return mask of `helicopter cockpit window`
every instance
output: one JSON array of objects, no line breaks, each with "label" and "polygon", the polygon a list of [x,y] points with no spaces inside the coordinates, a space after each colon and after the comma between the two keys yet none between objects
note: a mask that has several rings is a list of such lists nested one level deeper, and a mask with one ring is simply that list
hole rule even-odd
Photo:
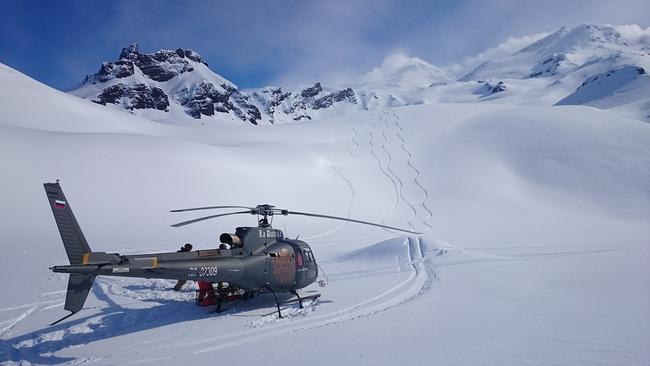
[{"label": "helicopter cockpit window", "polygon": [[310,250],[303,250],[304,256],[305,261],[308,262],[313,262],[314,260],[312,253]]}]

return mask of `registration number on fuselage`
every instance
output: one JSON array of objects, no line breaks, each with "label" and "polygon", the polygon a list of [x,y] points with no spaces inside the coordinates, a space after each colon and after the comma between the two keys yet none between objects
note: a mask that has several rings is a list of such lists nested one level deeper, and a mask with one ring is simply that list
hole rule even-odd
[{"label": "registration number on fuselage", "polygon": [[188,278],[205,277],[212,277],[217,275],[218,271],[218,267],[214,266],[209,266],[211,267],[198,267],[200,268],[192,267],[191,266],[190,271],[188,274]]},{"label": "registration number on fuselage", "polygon": [[200,267],[199,270],[199,276],[202,277],[209,277],[216,276],[218,271],[218,269],[215,265],[214,267]]}]

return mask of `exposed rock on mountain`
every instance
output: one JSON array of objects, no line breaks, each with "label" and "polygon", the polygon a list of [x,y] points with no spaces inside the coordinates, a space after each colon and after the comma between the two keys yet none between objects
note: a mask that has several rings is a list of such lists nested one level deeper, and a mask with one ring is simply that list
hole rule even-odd
[{"label": "exposed rock on mountain", "polygon": [[570,29],[563,27],[511,53],[483,53],[469,62],[438,67],[419,58],[398,54],[387,57],[382,64],[357,78],[334,86],[317,83],[300,88],[270,87],[241,91],[236,85],[212,71],[198,53],[188,49],[162,50],[152,53],[143,53],[134,45],[124,48],[117,61],[103,63],[96,74],[87,77],[82,86],[71,93],[104,105],[113,105],[154,120],[176,123],[187,123],[193,119],[243,121],[254,124],[267,123],[288,123],[352,111],[441,102],[494,102],[527,105],[582,104],[610,109],[625,115],[650,121],[650,78],[645,72],[650,69],[650,45],[647,37],[630,37],[629,30],[620,32],[616,26],[585,24]]},{"label": "exposed rock on mountain", "polygon": [[476,89],[474,93],[480,95],[484,97],[505,91],[507,86],[501,81],[495,84],[488,82],[482,81],[478,83],[483,85]]},{"label": "exposed rock on mountain", "polygon": [[350,88],[334,92],[326,93],[321,94],[323,89],[320,83],[316,83],[315,85],[300,92],[300,98],[296,98],[289,111],[292,115],[294,120],[298,121],[304,118],[311,119],[311,117],[308,112],[310,110],[316,110],[328,108],[338,102],[346,101],[352,104],[357,104],[357,100],[355,96],[354,91]]},{"label": "exposed rock on mountain", "polygon": [[197,52],[188,49],[162,50],[150,54],[140,53],[137,43],[123,49],[117,61],[104,63],[96,74],[86,77],[82,86],[71,93],[104,105],[113,104],[155,120],[182,120],[187,116],[195,119],[212,118],[241,120],[256,124],[262,121],[273,123],[277,121],[294,121],[313,118],[321,109],[332,109],[337,103],[357,104],[353,89],[334,90],[326,89],[319,83],[306,89],[294,91],[283,91],[279,88],[275,89],[252,91],[242,91],[234,84],[209,69],[207,64]]},{"label": "exposed rock on mountain", "polygon": [[125,85],[120,83],[109,87],[103,90],[94,101],[105,106],[107,103],[114,104],[120,104],[127,109],[142,109],[153,108],[159,110],[166,110],[169,106],[169,101],[166,94],[160,89],[155,87],[150,87],[144,84]]},{"label": "exposed rock on mountain", "polygon": [[559,101],[556,105],[584,104],[613,95],[620,92],[625,86],[635,81],[639,80],[648,79],[644,68],[636,66],[626,66],[620,68],[609,70],[607,72],[595,75],[590,77],[578,87],[576,91]]},{"label": "exposed rock on mountain", "polygon": [[566,55],[561,53],[559,54],[554,54],[543,61],[540,62],[534,66],[531,70],[530,77],[539,77],[550,76],[555,75],[561,72],[576,66],[576,65],[569,62]]},{"label": "exposed rock on mountain", "polygon": [[310,120],[318,115],[321,110],[326,110],[335,107],[337,105],[359,108],[357,99],[354,91],[350,88],[339,90],[326,89],[318,82],[312,86],[301,90],[293,91],[286,91],[281,88],[266,88],[252,92],[251,97],[252,101],[260,107],[270,119],[270,123],[293,121],[299,121],[305,119]]},{"label": "exposed rock on mountain", "polygon": [[516,78],[521,79],[530,77],[557,76],[561,77],[588,66],[602,64],[606,62],[622,64],[646,55],[638,45],[634,45],[623,37],[614,26],[585,24],[571,29],[562,28],[525,47],[516,53],[484,62],[458,80],[462,81]]},{"label": "exposed rock on mountain", "polygon": [[184,107],[186,112],[191,116],[198,119],[202,116],[212,116],[216,113],[228,113],[232,111],[239,118],[255,124],[261,119],[260,111],[253,105],[248,102],[248,98],[242,95],[236,87],[226,84],[222,84],[218,87],[213,84],[202,82],[189,87],[185,87],[176,91],[173,96],[174,100]]}]

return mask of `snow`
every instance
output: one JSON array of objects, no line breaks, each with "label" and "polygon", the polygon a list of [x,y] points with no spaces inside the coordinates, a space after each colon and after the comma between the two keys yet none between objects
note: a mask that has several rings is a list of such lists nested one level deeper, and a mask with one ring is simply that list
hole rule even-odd
[{"label": "snow", "polygon": [[[649,282],[650,227],[650,124],[589,106],[525,106],[502,103],[435,103],[348,113],[305,123],[273,126],[236,124],[176,125],[155,122],[57,92],[5,66],[0,66],[0,163],[3,168],[0,196],[5,208],[0,218],[3,254],[0,259],[0,364],[184,364],[196,362],[295,364],[472,364],[645,365],[650,358]],[[417,237],[348,223],[299,217],[277,217],[274,226],[309,242],[329,281],[327,287],[310,286],[305,293],[322,292],[322,297],[301,310],[294,306],[283,310],[287,317],[278,320],[271,296],[263,295],[216,315],[194,305],[192,288],[175,294],[172,281],[99,277],[82,312],[55,326],[46,325],[62,316],[67,276],[49,272],[49,266],[68,263],[41,185],[58,178],[93,250],[126,254],[173,250],[189,240],[197,249],[215,247],[219,234],[253,222],[249,216],[229,217],[176,229],[168,225],[195,216],[171,214],[168,209],[213,204],[273,204],[283,208],[344,216],[424,231]],[[522,86],[509,82],[505,94]]]},{"label": "snow", "polygon": [[[650,87],[650,80],[644,69],[636,67],[627,66],[618,69],[610,70],[605,73],[598,74],[586,80],[576,91],[557,103],[557,105],[586,104],[600,100],[598,105],[612,107],[618,104],[611,98],[603,99],[609,96],[613,96],[617,93],[617,99],[623,101],[620,104],[635,102],[639,99],[644,99],[648,96],[647,92]],[[630,95],[626,95],[624,87],[631,83],[635,83],[626,89],[630,91],[638,98],[630,98]]]},{"label": "snow", "polygon": [[[647,97],[648,81],[647,74],[633,75],[632,70],[650,69],[647,51],[649,46],[647,31],[637,26],[616,26],[584,24],[570,29],[562,28],[552,33],[509,39],[498,46],[473,57],[442,67],[432,65],[418,58],[399,54],[391,55],[379,66],[346,85],[351,85],[358,97],[362,109],[376,111],[380,109],[423,104],[448,103],[474,103],[478,102],[530,106],[549,106],[557,104],[581,104],[609,110],[624,116],[646,121],[650,121]],[[616,76],[601,85],[602,76],[618,71]],[[491,90],[500,83],[506,87],[502,92],[495,93]],[[600,80],[597,84],[591,83],[594,79]]]},{"label": "snow", "polygon": [[[187,87],[193,88],[200,83],[204,82],[213,84],[217,91],[222,92],[225,90],[222,85],[236,87],[233,83],[210,70],[207,65],[187,59],[186,60],[194,71],[183,73],[179,76],[164,82],[155,81],[144,75],[138,67],[134,67],[134,74],[130,76],[121,78],[114,78],[104,82],[87,82],[83,84],[78,88],[70,92],[70,94],[92,101],[105,89],[113,85],[122,84],[128,85],[140,83],[159,88],[170,98],[170,104],[167,111],[161,111],[153,109],[135,109],[129,112],[135,115],[151,120],[171,122],[182,120],[184,124],[198,124],[202,123],[188,116],[182,106],[171,99],[183,89]],[[221,116],[220,121],[240,121],[231,115]],[[121,106],[117,105],[110,105],[107,107],[123,110]]]},{"label": "snow", "polygon": [[[262,116],[255,121],[262,124],[284,124],[306,119],[328,119],[360,111],[378,111],[382,109],[412,105],[439,103],[472,103],[481,102],[511,104],[529,106],[549,106],[557,104],[580,104],[610,110],[623,116],[650,121],[650,109],[647,99],[647,90],[650,84],[647,74],[635,78],[619,76],[637,68],[650,69],[650,45],[649,28],[644,29],[636,25],[609,25],[584,24],[571,28],[561,28],[554,32],[508,39],[495,47],[456,63],[443,66],[436,66],[416,57],[400,53],[391,54],[380,64],[354,80],[344,80],[330,87],[324,87],[318,98],[352,87],[355,96],[322,108],[316,108],[300,96],[302,90],[315,84],[290,89],[269,87],[239,91],[239,95],[257,108]],[[157,82],[146,76],[136,66],[134,75],[122,78],[115,78],[103,83],[94,83],[92,78],[71,93],[89,100],[95,99],[107,87],[120,83],[130,85],[141,83],[161,89],[170,99],[169,110],[135,109],[128,112],[147,119],[175,125],[232,124],[250,123],[237,116],[235,110],[225,113],[217,112],[212,116],[202,115],[200,120],[193,119],[177,101],[180,95],[204,82],[214,85],[218,91],[223,91],[222,85],[237,87],[205,64],[187,59],[192,71],[185,72],[165,82]],[[606,85],[594,84],[590,81],[617,70],[621,71],[617,77],[608,79]],[[507,91],[499,93],[483,92],[482,86],[504,84]],[[128,107],[110,104],[105,108],[122,109]],[[276,98],[290,92],[292,94],[279,102]]]},{"label": "snow", "polygon": [[395,88],[411,89],[421,87],[427,87],[435,83],[444,83],[453,80],[453,77],[443,69],[429,63],[417,57],[410,57],[403,54],[397,53],[388,56],[382,63],[382,65],[374,68],[360,78],[361,81],[366,88],[389,86]]}]

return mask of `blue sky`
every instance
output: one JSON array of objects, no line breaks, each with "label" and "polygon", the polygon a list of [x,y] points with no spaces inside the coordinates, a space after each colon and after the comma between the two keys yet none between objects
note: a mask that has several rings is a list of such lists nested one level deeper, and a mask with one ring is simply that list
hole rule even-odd
[{"label": "blue sky", "polygon": [[380,0],[358,1],[164,1],[32,1],[4,0],[0,6],[0,61],[58,89],[68,89],[79,83],[85,75],[96,72],[102,61],[115,60],[123,47],[135,42],[139,43],[141,51],[150,52],[163,48],[191,48],[200,53],[212,69],[243,88],[277,84],[304,84],[319,80],[333,80],[368,71],[392,53],[399,52],[417,56],[435,64],[444,64],[472,56],[513,36],[520,36],[552,31],[563,25],[572,26],[585,22],[613,24],[638,24],[644,28],[650,26],[650,6],[647,0],[611,1],[504,0],[484,1],[398,1]]}]

